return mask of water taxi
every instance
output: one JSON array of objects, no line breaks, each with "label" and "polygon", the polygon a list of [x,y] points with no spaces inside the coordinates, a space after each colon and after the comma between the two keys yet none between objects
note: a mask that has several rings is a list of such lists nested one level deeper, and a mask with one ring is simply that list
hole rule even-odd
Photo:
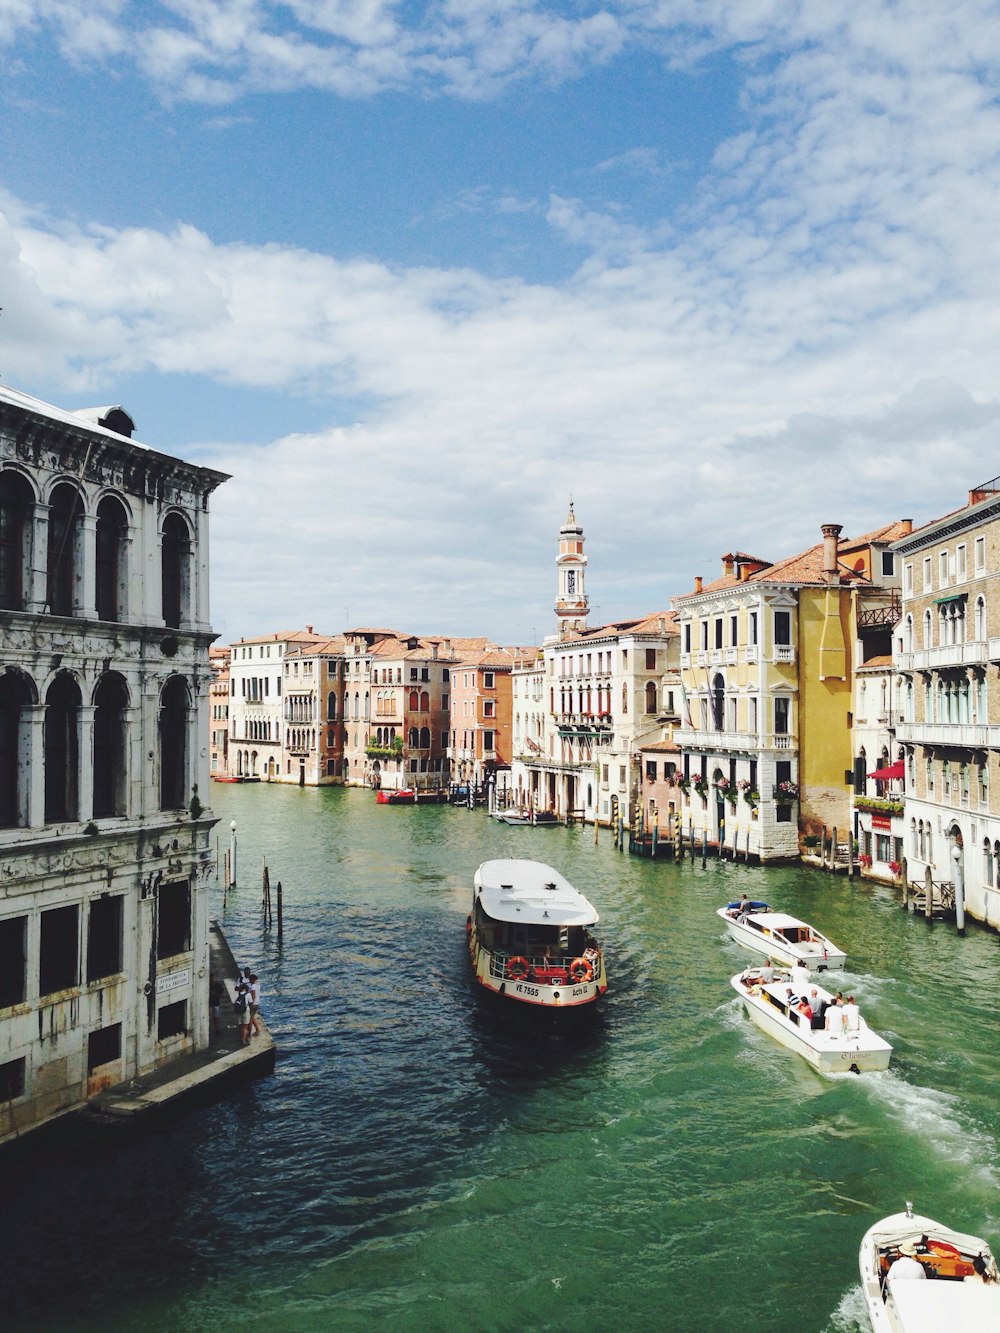
[{"label": "water taxi", "polygon": [[498,859],[482,863],[475,873],[472,911],[467,920],[467,943],[476,982],[496,995],[525,1004],[555,1009],[578,1008],[592,1003],[608,989],[603,954],[589,930],[600,920],[592,904],[559,873],[548,865],[525,859]]},{"label": "water taxi", "polygon": [[[1000,1272],[986,1240],[958,1232],[930,1218],[914,1214],[908,1200],[905,1212],[888,1215],[869,1229],[860,1244],[859,1259],[861,1281],[873,1333],[929,1333],[952,1329],[957,1333],[995,1333],[1000,1326]],[[902,1258],[901,1266],[894,1270],[893,1265]]]},{"label": "water taxi", "polygon": [[791,966],[798,962],[805,963],[807,967],[822,970],[829,967],[843,967],[847,956],[815,928],[793,916],[772,910],[767,903],[743,899],[737,902],[731,902],[716,911],[736,943],[777,963]]},{"label": "water taxi", "polygon": [[[758,969],[751,968],[731,978],[731,984],[751,1019],[769,1035],[804,1058],[814,1068],[822,1074],[874,1072],[888,1068],[892,1047],[883,1038],[871,1030],[855,1008],[852,1017],[857,1020],[853,1030],[845,1030],[839,1023],[837,1029],[813,1027],[811,1017],[799,1010],[798,1003],[803,997],[801,985],[792,986],[790,972],[777,973],[771,981]],[[811,981],[805,989],[807,997],[815,988],[818,1004],[830,1005],[835,997]]]}]

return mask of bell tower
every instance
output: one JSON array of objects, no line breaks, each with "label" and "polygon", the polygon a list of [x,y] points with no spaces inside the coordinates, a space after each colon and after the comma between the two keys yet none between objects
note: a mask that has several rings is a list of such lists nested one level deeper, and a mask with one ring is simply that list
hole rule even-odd
[{"label": "bell tower", "polygon": [[584,540],[583,531],[575,517],[573,503],[571,499],[567,518],[559,532],[559,543],[556,563],[558,572],[558,591],[555,604],[558,638],[563,640],[573,633],[583,632],[587,627],[588,601],[585,590],[585,570],[587,559],[583,552]]}]

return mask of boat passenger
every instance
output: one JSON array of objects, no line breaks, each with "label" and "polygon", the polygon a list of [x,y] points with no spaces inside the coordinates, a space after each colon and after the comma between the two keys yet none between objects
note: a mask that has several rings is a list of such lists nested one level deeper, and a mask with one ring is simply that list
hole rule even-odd
[{"label": "boat passenger", "polygon": [[773,965],[770,958],[766,958],[763,966],[760,971],[761,983],[766,984],[773,982],[775,974]]},{"label": "boat passenger", "polygon": [[968,1275],[964,1278],[964,1282],[985,1284],[990,1281],[987,1268],[986,1263],[982,1255],[978,1254],[972,1259],[973,1273]]},{"label": "boat passenger", "polygon": [[849,995],[842,1007],[844,1029],[846,1033],[858,1033],[860,1026],[860,1012],[853,995]]},{"label": "boat passenger", "polygon": [[843,1009],[836,998],[828,1006],[825,1013],[825,1028],[833,1036],[839,1036],[843,1034],[844,1028],[844,1018]]},{"label": "boat passenger", "polygon": [[887,1281],[892,1282],[899,1278],[910,1279],[926,1279],[927,1275],[924,1267],[916,1257],[916,1246],[911,1241],[904,1241],[898,1246],[899,1256],[889,1267],[887,1275]]},{"label": "boat passenger", "polygon": [[812,987],[809,994],[810,1007],[812,1012],[811,1027],[815,1030],[822,1030],[825,1025],[825,1012],[828,1002],[819,997],[816,987]]},{"label": "boat passenger", "polygon": [[810,973],[808,968],[801,962],[796,962],[793,966],[790,975],[790,980],[796,993],[804,995],[807,994],[810,981]]},{"label": "boat passenger", "polygon": [[800,1024],[811,1027],[812,1011],[807,997],[804,996],[800,998],[797,1008],[800,1018]]}]

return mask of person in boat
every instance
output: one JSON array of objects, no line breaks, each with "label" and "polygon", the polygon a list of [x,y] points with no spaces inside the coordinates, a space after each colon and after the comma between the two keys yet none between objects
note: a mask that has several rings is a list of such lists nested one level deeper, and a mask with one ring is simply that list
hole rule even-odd
[{"label": "person in boat", "polygon": [[826,1009],[824,1018],[826,1030],[833,1036],[839,1036],[843,1034],[844,1028],[844,1015],[839,999],[835,998]]},{"label": "person in boat", "polygon": [[800,1016],[800,1024],[811,1027],[812,1011],[807,996],[802,996],[799,1001],[797,1007],[797,1011]]},{"label": "person in boat", "polygon": [[810,979],[809,969],[801,961],[797,961],[792,967],[789,979],[796,994],[804,996],[808,994]]},{"label": "person in boat", "polygon": [[899,1257],[890,1265],[887,1275],[887,1281],[892,1282],[898,1279],[926,1279],[927,1275],[924,1267],[916,1257],[917,1249],[912,1241],[902,1241],[898,1247]]},{"label": "person in boat", "polygon": [[812,987],[809,994],[809,1000],[811,1012],[811,1027],[815,1030],[822,1030],[825,1025],[825,1012],[828,1002],[819,997],[816,987]]},{"label": "person in boat", "polygon": [[844,1031],[849,1034],[858,1032],[860,1027],[860,1012],[853,995],[849,995],[842,1007]]},{"label": "person in boat", "polygon": [[768,984],[774,981],[775,973],[773,965],[770,958],[766,958],[763,966],[760,970],[760,976],[761,984]]},{"label": "person in boat", "polygon": [[968,1275],[964,1278],[964,1282],[985,1284],[989,1283],[990,1279],[985,1260],[982,1254],[978,1254],[972,1259],[973,1273]]}]

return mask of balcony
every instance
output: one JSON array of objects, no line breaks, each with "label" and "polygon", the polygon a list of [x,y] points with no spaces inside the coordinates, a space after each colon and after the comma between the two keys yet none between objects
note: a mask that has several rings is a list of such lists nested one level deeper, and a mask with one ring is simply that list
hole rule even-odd
[{"label": "balcony", "polygon": [[775,644],[773,652],[773,661],[782,664],[793,664],[795,661],[795,649],[793,645]]},{"label": "balcony", "polygon": [[983,664],[1000,656],[1000,638],[988,640],[972,640],[961,643],[942,645],[898,654],[894,663],[899,671],[927,670]]},{"label": "balcony", "polygon": [[755,752],[763,750],[793,750],[798,746],[795,737],[788,734],[764,734],[681,728],[673,737],[681,748],[723,752],[734,751]]},{"label": "balcony", "polygon": [[926,745],[940,745],[972,749],[989,748],[1000,748],[1000,725],[961,723],[921,723],[908,722],[896,724],[896,740],[901,743],[912,743]]}]

